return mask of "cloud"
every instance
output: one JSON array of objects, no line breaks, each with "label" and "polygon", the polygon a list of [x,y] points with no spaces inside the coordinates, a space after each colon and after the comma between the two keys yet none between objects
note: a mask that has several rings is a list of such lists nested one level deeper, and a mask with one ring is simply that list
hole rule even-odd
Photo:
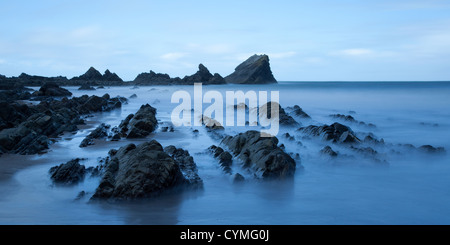
[{"label": "cloud", "polygon": [[0,64],[5,64],[6,62],[6,60],[2,59],[0,59]]},{"label": "cloud", "polygon": [[161,58],[168,61],[174,61],[184,57],[188,54],[184,53],[178,52],[170,52],[172,53],[167,53],[160,56],[160,58]]},{"label": "cloud", "polygon": [[349,56],[364,56],[371,55],[375,53],[374,51],[370,49],[359,48],[356,48],[352,49],[347,49],[336,51],[331,53],[332,55]]},{"label": "cloud", "polygon": [[293,51],[288,51],[290,52],[273,53],[268,53],[268,55],[270,58],[279,59],[288,58],[296,55],[297,53]]}]

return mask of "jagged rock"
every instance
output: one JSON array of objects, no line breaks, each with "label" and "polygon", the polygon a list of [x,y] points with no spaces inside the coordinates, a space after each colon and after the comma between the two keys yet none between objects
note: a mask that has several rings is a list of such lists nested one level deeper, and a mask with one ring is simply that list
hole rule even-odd
[{"label": "jagged rock", "polygon": [[[172,79],[168,74],[156,73],[153,71],[148,72],[150,73],[142,73],[137,76],[134,80],[133,83],[137,85],[168,85],[173,84],[176,79]],[[181,81],[182,80],[178,78],[178,80],[180,80]]]},{"label": "jagged rock", "polygon": [[219,163],[219,164],[226,173],[231,174],[232,158],[233,158],[231,154],[227,151],[224,151],[223,148],[213,145],[208,148],[208,150],[212,153],[213,153],[214,158],[218,159]]},{"label": "jagged rock", "polygon": [[[80,116],[90,113],[104,111],[108,111],[121,106],[121,102],[126,98],[110,98],[106,95],[102,97],[84,95],[86,96],[76,97],[70,99],[64,98],[60,100],[43,101],[38,104],[22,110],[27,111],[23,118],[16,118],[18,121],[10,122],[13,127],[4,129],[0,132],[0,151],[5,153],[24,154],[33,154],[40,153],[47,149],[52,142],[51,138],[55,138],[65,132],[70,132],[78,130],[77,125],[81,124],[85,121]],[[21,106],[14,109],[21,110]]]},{"label": "jagged rock", "polygon": [[[153,197],[158,195],[166,191],[176,188],[183,188],[190,187],[198,188],[199,182],[191,181],[190,177],[186,178],[183,174],[178,159],[176,160],[164,151],[162,146],[156,141],[152,141],[143,143],[139,145],[130,144],[122,147],[118,150],[110,151],[110,156],[105,163],[105,172],[100,183],[91,199],[92,200],[112,199],[115,200],[129,200]],[[184,159],[186,156],[182,154]]]},{"label": "jagged rock", "polygon": [[129,129],[127,136],[127,138],[142,138],[147,136],[156,129],[158,123],[156,117],[156,109],[148,104],[140,106],[140,108],[129,121],[127,126]]},{"label": "jagged rock", "polygon": [[74,77],[70,80],[76,84],[80,84],[80,82],[83,86],[84,84],[93,85],[97,85],[100,83],[104,83],[110,85],[122,85],[123,81],[118,75],[107,70],[105,72],[103,75],[97,70],[93,67],[90,67],[86,73],[77,77]]},{"label": "jagged rock", "polygon": [[80,165],[79,162],[81,159],[77,158],[69,161],[66,163],[53,167],[49,170],[50,176],[53,182],[60,184],[69,184],[67,185],[75,184],[83,180],[86,172],[85,166],[84,165]]},{"label": "jagged rock", "polygon": [[189,152],[180,148],[176,148],[175,146],[171,145],[165,148],[164,147],[164,151],[172,157],[178,165],[184,176],[188,182],[191,187],[201,188],[203,186],[203,182],[199,176],[197,167],[192,156],[190,156]]},{"label": "jagged rock", "polygon": [[87,136],[83,140],[80,144],[79,147],[86,147],[94,144],[94,139],[96,139],[103,138],[108,136],[108,132],[107,131],[109,127],[110,129],[110,125],[107,125],[103,123],[100,125]]},{"label": "jagged rock", "polygon": [[255,54],[242,63],[236,67],[234,72],[225,78],[226,83],[249,84],[258,84],[273,83],[277,83],[276,79],[273,76],[271,69],[270,70],[269,57],[266,55],[257,55]]},{"label": "jagged rock", "polygon": [[327,156],[335,157],[339,155],[334,151],[333,150],[330,146],[325,146],[321,151],[320,149],[320,153],[324,155],[329,155]]},{"label": "jagged rock", "polygon": [[423,145],[419,147],[418,150],[425,153],[429,153],[436,154],[436,153],[441,154],[446,153],[445,149],[442,147],[434,147],[430,145]]},{"label": "jagged rock", "polygon": [[66,89],[60,87],[59,85],[54,82],[47,82],[37,91],[32,94],[32,96],[54,96],[58,97],[67,96],[71,96],[72,94],[71,92]]},{"label": "jagged rock", "polygon": [[332,141],[338,143],[359,143],[361,142],[351,129],[348,127],[339,123],[335,123],[331,125],[318,126],[312,125],[307,127],[298,129],[306,133],[315,136],[319,136],[328,141]]},{"label": "jagged rock", "polygon": [[192,84],[196,83],[209,84],[225,84],[225,80],[218,74],[217,73],[213,75],[209,72],[209,71],[203,64],[199,64],[199,70],[194,74],[190,76],[186,76],[182,79],[182,83],[185,84]]},{"label": "jagged rock", "polygon": [[330,117],[353,123],[358,124],[361,126],[374,127],[372,128],[377,127],[374,124],[370,123],[364,123],[366,122],[356,120],[353,116],[349,115],[337,114],[331,114]]},{"label": "jagged rock", "polygon": [[221,144],[225,145],[233,154],[242,160],[244,164],[243,167],[253,170],[257,177],[280,179],[291,177],[294,175],[296,167],[296,163],[290,156],[277,146],[279,140],[275,137],[261,137],[260,132],[256,131],[247,131],[247,132],[239,134],[233,137],[229,135],[222,140]]},{"label": "jagged rock", "polygon": [[292,113],[296,116],[303,118],[305,118],[310,119],[311,117],[306,113],[305,113],[301,107],[297,105],[294,105],[293,109],[292,107]]},{"label": "jagged rock", "polygon": [[128,98],[132,99],[137,98],[137,95],[135,94],[133,94]]},{"label": "jagged rock", "polygon": [[286,113],[279,103],[270,101],[260,107],[259,108],[259,113],[266,111],[266,115],[263,114],[263,116],[267,116],[266,117],[271,119],[272,117],[272,105],[274,108],[274,114],[278,113],[279,123],[280,125],[291,126],[299,126],[300,124],[293,118]]}]

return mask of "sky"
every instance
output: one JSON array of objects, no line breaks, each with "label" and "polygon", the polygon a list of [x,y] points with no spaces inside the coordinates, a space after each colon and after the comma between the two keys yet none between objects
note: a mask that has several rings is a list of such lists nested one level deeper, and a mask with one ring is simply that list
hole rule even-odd
[{"label": "sky", "polygon": [[195,73],[201,62],[212,72],[225,76],[233,72],[235,67],[253,54],[268,54],[275,79],[281,81],[450,81],[450,1],[446,0],[319,0],[309,1],[295,0],[289,1],[241,0],[213,1],[199,0],[169,1],[129,0],[125,1],[45,0],[36,1],[20,0],[1,0],[0,5],[0,75],[17,76],[23,72],[33,75],[56,76],[61,75],[69,78],[83,74],[91,65],[103,73],[107,68],[127,81],[132,80],[141,72],[153,71],[181,77]]}]

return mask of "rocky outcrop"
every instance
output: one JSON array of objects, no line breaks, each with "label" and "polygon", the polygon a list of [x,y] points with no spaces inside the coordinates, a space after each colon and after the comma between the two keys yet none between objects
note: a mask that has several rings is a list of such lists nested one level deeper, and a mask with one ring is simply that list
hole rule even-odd
[{"label": "rocky outcrop", "polygon": [[86,170],[84,165],[80,165],[79,162],[81,159],[77,158],[69,161],[67,163],[61,164],[58,166],[52,167],[49,171],[51,180],[55,183],[60,184],[64,184],[69,185],[76,184],[84,179],[85,174]]},{"label": "rocky outcrop", "polygon": [[289,126],[298,126],[300,125],[296,120],[286,113],[279,103],[270,101],[260,107],[259,108],[259,113],[263,113],[265,110],[266,114],[261,115],[271,119],[272,117],[272,107],[274,107],[273,110],[276,115],[278,112],[279,123],[280,125]]},{"label": "rocky outcrop", "polygon": [[62,88],[57,84],[54,82],[47,82],[37,91],[32,94],[32,96],[44,96],[49,97],[56,96],[54,97],[72,96],[72,93],[66,89]]},{"label": "rocky outcrop", "polygon": [[86,136],[80,144],[79,147],[86,147],[90,145],[94,145],[94,139],[104,138],[108,136],[108,130],[110,127],[110,125],[105,125],[107,124],[102,123],[87,136]]},{"label": "rocky outcrop", "polygon": [[285,152],[281,148],[277,146],[279,140],[275,137],[260,137],[260,132],[256,131],[247,131],[247,132],[239,134],[233,137],[232,136],[228,136],[223,139],[221,143],[226,146],[229,150],[243,162],[243,167],[252,170],[257,177],[268,179],[282,179],[294,176],[296,168],[296,162]]},{"label": "rocky outcrop", "polygon": [[213,155],[219,162],[219,164],[225,173],[230,174],[232,173],[231,167],[232,165],[232,155],[227,151],[223,150],[223,148],[213,145],[208,148],[208,149]]},{"label": "rocky outcrop", "polygon": [[312,125],[302,128],[298,129],[307,134],[314,136],[318,136],[322,138],[327,141],[331,141],[337,143],[360,143],[360,140],[349,127],[346,126],[339,123],[335,123],[331,125],[318,126]]},{"label": "rocky outcrop", "polygon": [[[154,197],[164,192],[178,188],[198,188],[198,182],[192,182],[184,176],[179,164],[180,160],[176,160],[164,151],[162,146],[156,140],[143,143],[139,145],[130,144],[122,147],[118,150],[111,150],[105,164],[105,171],[99,185],[90,200],[129,200]],[[190,157],[184,154],[181,154],[180,158]]]},{"label": "rocky outcrop", "polygon": [[236,67],[234,72],[226,77],[225,78],[226,83],[248,84],[257,84],[278,83],[274,77],[270,68],[269,59],[268,55],[257,55],[255,54],[242,63]]},{"label": "rocky outcrop", "polygon": [[123,81],[118,75],[107,70],[105,72],[103,75],[97,70],[93,67],[90,67],[87,72],[82,75],[70,79],[70,83],[74,85],[110,85],[108,86],[115,85],[124,85]]},{"label": "rocky outcrop", "polygon": [[120,108],[122,104],[127,99],[123,98],[110,98],[108,93],[101,97],[86,95],[69,99],[65,98],[59,101],[57,100],[43,101],[37,105],[29,107],[27,106],[14,106],[7,110],[8,114],[12,110],[17,110],[16,119],[13,121],[7,121],[8,128],[3,129],[0,133],[0,153],[29,154],[33,154],[40,153],[47,149],[52,142],[51,138],[56,138],[64,132],[69,132],[76,131],[78,125],[84,122],[80,116],[91,113],[112,110],[116,108]]},{"label": "rocky outcrop", "polygon": [[364,123],[366,122],[356,120],[353,116],[349,115],[337,114],[331,114],[330,117],[344,121],[356,124],[359,124],[361,126],[365,126],[375,128],[376,126],[374,124],[370,123]]},{"label": "rocky outcrop", "polygon": [[148,73],[141,73],[134,79],[133,84],[138,85],[192,85],[195,83],[202,83],[203,85],[216,84],[225,84],[225,80],[218,73],[212,74],[210,72],[203,64],[199,64],[199,70],[194,74],[189,76],[185,76],[182,80],[178,77],[172,78],[167,74],[157,73],[151,71]]},{"label": "rocky outcrop", "polygon": [[198,172],[197,165],[196,165],[192,156],[190,156],[189,152],[180,148],[176,148],[175,146],[171,145],[164,148],[164,152],[171,156],[180,168],[181,171],[189,186],[195,188],[203,188],[203,180],[199,177]]},{"label": "rocky outcrop", "polygon": [[185,76],[181,81],[182,84],[188,84],[201,83],[206,85],[207,84],[225,84],[225,81],[223,77],[222,77],[217,73],[216,72],[213,76],[209,71],[203,64],[199,64],[199,70],[194,74],[190,76]]},{"label": "rocky outcrop", "polygon": [[296,105],[295,104],[292,108],[290,107],[286,108],[292,110],[292,114],[298,117],[307,119],[311,119],[311,117],[305,112],[303,110],[300,106]]},{"label": "rocky outcrop", "polygon": [[142,138],[147,136],[155,130],[158,124],[156,117],[156,109],[148,104],[141,106],[139,110],[134,115],[130,117],[130,114],[127,118],[123,123],[121,130],[122,132],[126,132],[127,138]]},{"label": "rocky outcrop", "polygon": [[325,146],[321,151],[320,149],[320,153],[323,155],[326,155],[332,157],[337,157],[338,155],[338,153],[333,150],[330,146]]}]

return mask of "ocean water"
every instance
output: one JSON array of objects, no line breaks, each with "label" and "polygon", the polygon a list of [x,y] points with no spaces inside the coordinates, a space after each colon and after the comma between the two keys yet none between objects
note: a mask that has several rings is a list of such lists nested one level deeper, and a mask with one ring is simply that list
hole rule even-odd
[{"label": "ocean water", "polygon": [[[297,163],[305,168],[298,168],[293,179],[286,181],[262,181],[253,178],[234,161],[233,171],[246,176],[246,181],[240,185],[232,184],[231,177],[223,173],[216,160],[205,151],[212,144],[218,145],[219,141],[202,127],[176,127],[174,132],[161,132],[161,126],[170,125],[170,113],[178,105],[170,102],[172,94],[182,89],[193,95],[193,86],[111,87],[94,91],[79,91],[74,87],[67,87],[76,96],[108,93],[112,96],[138,96],[116,111],[94,114],[75,134],[67,133],[54,143],[47,154],[28,156],[6,155],[0,156],[0,164],[8,162],[28,162],[30,166],[19,170],[10,178],[0,182],[0,224],[450,224],[450,160],[449,153],[442,155],[425,154],[410,150],[398,144],[426,145],[439,146],[450,152],[450,82],[282,82],[275,85],[219,85],[203,86],[204,91],[218,90],[225,97],[225,91],[279,91],[282,108],[298,105],[311,116],[311,120],[296,118],[303,126],[330,124],[336,121],[350,126],[361,139],[370,132],[387,143],[382,147],[373,146],[382,161],[378,161],[369,156],[357,153],[349,148],[304,135],[294,129],[281,126],[278,138],[285,146],[287,152],[300,153]],[[131,143],[138,143],[156,138],[163,146],[173,145],[189,150],[198,167],[200,176],[204,182],[204,190],[165,195],[154,199],[130,203],[109,203],[95,204],[88,201],[99,182],[99,178],[86,177],[85,181],[75,186],[65,187],[52,185],[48,172],[49,168],[77,157],[88,158],[82,163],[88,166],[96,166],[100,158],[106,157],[109,150]],[[83,138],[101,122],[116,126],[130,113],[135,113],[141,105],[147,103],[156,108],[160,127],[147,138],[133,141],[124,139],[117,142],[98,140],[95,145],[84,148],[78,147]],[[376,128],[337,120],[328,115],[338,113],[353,116],[356,120],[374,124]],[[325,157],[318,152],[328,144],[341,155],[335,159]],[[232,135],[254,128],[248,127],[227,127],[224,133]],[[297,139],[291,142],[280,135],[287,132]],[[81,190],[88,192],[85,198],[74,200]],[[192,129],[199,129],[199,135],[193,134]]]}]

